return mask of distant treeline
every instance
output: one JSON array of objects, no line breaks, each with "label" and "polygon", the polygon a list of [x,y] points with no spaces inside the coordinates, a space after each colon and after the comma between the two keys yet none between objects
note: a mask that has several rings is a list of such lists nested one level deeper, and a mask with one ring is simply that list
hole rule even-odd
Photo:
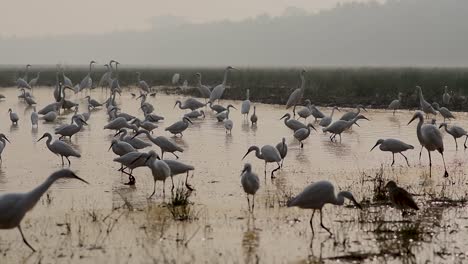
[{"label": "distant treeline", "polygon": [[[397,98],[399,92],[403,93],[402,102],[404,108],[413,108],[419,106],[415,90],[416,85],[421,86],[426,100],[430,102],[436,101],[441,103],[445,85],[453,97],[448,109],[459,110],[468,110],[468,106],[465,95],[468,94],[468,68],[308,68],[306,75],[306,86],[304,98],[308,98],[317,105],[329,105],[352,106],[358,103],[374,107],[386,107],[392,100]],[[273,68],[268,69],[252,68],[243,68],[238,71],[232,71],[229,75],[227,84],[232,88],[225,91],[224,98],[231,99],[245,99],[245,89],[250,89],[250,100],[282,104],[286,102],[291,91],[300,85],[299,74],[299,69],[291,68],[287,69]],[[168,68],[130,67],[120,67],[119,79],[121,86],[134,86],[136,82],[136,71],[141,72],[141,78],[146,81],[152,86],[172,86],[172,75],[178,72],[181,76],[178,87],[187,79],[189,88],[196,85],[194,75],[197,71],[202,73],[202,83],[211,87],[221,83],[224,72],[224,68]],[[55,67],[33,66],[29,75],[29,79],[35,77],[37,72],[41,72],[38,86],[50,86],[55,84]],[[24,75],[24,69],[4,66],[0,68],[0,86],[5,87],[15,86],[16,77]],[[64,72],[75,84],[87,74],[87,67],[67,67]],[[95,87],[106,68],[98,66],[93,72],[92,76]],[[178,92],[197,95],[197,91],[193,89],[185,89]]]}]

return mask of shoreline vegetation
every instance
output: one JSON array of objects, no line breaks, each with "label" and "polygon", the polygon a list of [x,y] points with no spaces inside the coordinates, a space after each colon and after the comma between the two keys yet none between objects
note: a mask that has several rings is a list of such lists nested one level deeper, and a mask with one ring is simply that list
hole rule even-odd
[{"label": "shoreline vegetation", "polygon": [[[398,93],[402,92],[402,104],[401,109],[414,109],[419,107],[419,100],[415,91],[415,85],[421,86],[426,100],[430,102],[438,102],[442,105],[442,95],[446,85],[452,101],[447,106],[450,110],[461,111],[468,111],[467,95],[468,81],[468,68],[392,68],[362,67],[358,68],[343,67],[339,68],[306,68],[306,86],[303,100],[310,99],[314,105],[325,106],[353,107],[360,103],[370,108],[387,108],[389,103],[398,97]],[[300,85],[299,74],[300,68],[240,68],[240,71],[230,72],[228,79],[227,87],[222,99],[245,100],[246,89],[250,89],[250,101],[271,104],[285,104],[290,93]],[[222,82],[224,68],[169,67],[165,68],[126,66],[119,68],[119,80],[122,87],[135,86],[137,78],[135,72],[141,72],[141,78],[154,88],[167,93],[177,93],[187,95],[199,96],[196,86],[196,80],[194,74],[198,72],[202,73],[202,84],[212,87]],[[55,66],[32,66],[29,75],[30,79],[35,77],[37,72],[41,72],[37,86],[55,86]],[[16,78],[24,75],[24,68],[20,66],[1,66],[0,71],[0,87],[14,87]],[[87,73],[87,67],[64,67],[65,74],[75,83],[79,82]],[[101,76],[105,71],[105,67],[97,66],[92,74],[93,86],[97,85]],[[178,84],[171,84],[173,73],[179,73],[181,77]],[[182,86],[185,79],[189,85]]]}]

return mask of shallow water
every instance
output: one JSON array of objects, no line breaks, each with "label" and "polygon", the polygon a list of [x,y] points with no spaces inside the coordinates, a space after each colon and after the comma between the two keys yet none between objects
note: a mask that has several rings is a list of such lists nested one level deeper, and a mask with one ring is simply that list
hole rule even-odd
[{"label": "shallow water", "polygon": [[[433,153],[432,176],[429,172],[427,153],[418,161],[419,146],[416,135],[416,123],[406,125],[413,113],[406,110],[399,111],[395,116],[383,110],[372,110],[364,114],[372,121],[361,121],[342,136],[342,142],[331,142],[323,132],[313,132],[301,149],[291,132],[279,118],[286,112],[284,106],[257,104],[258,127],[251,127],[236,110],[230,116],[234,123],[232,135],[226,134],[222,123],[217,123],[211,111],[204,120],[195,120],[182,137],[174,140],[186,150],[180,156],[180,161],[196,166],[195,173],[189,180],[196,190],[191,196],[193,219],[189,221],[174,221],[165,203],[170,201],[170,183],[166,184],[166,197],[162,197],[162,184],[158,182],[156,196],[148,200],[153,188],[152,178],[148,168],[139,168],[134,171],[137,183],[135,187],[124,185],[128,177],[117,171],[119,165],[113,162],[114,154],[108,150],[114,132],[102,129],[108,120],[104,110],[93,111],[87,126],[70,141],[83,154],[80,159],[71,158],[71,167],[77,174],[91,183],[89,187],[78,181],[58,181],[23,220],[22,227],[28,240],[38,251],[35,255],[23,244],[17,230],[0,230],[0,263],[37,262],[49,263],[59,259],[72,263],[98,262],[123,263],[173,262],[284,263],[355,261],[398,263],[402,261],[422,263],[427,262],[462,262],[466,259],[468,216],[462,202],[440,203],[438,197],[459,200],[467,195],[465,161],[468,154],[463,149],[463,139],[458,140],[460,148],[457,152],[451,135],[445,137],[445,155],[450,177],[444,180],[442,160],[438,153]],[[1,91],[8,98],[0,103],[0,130],[11,140],[2,154],[3,162],[0,168],[0,192],[27,191],[39,184],[52,172],[62,167],[60,159],[48,151],[44,141],[36,142],[44,132],[53,132],[54,127],[70,121],[71,112],[61,115],[57,124],[40,123],[39,129],[31,129],[29,117],[32,109],[16,98],[18,91],[12,87]],[[310,182],[324,179],[334,182],[338,189],[351,191],[364,206],[362,211],[350,206],[341,207],[326,205],[324,211],[324,223],[335,234],[331,238],[320,226],[317,216],[314,221],[315,236],[312,240],[309,222],[311,211],[284,207],[287,198],[298,193]],[[395,209],[372,200],[374,181],[370,180],[382,170],[384,179],[393,179],[416,195],[421,210],[416,214],[404,217]],[[252,154],[241,160],[250,145],[275,145],[285,136],[290,151],[276,179],[270,179],[269,173],[276,166],[269,164],[264,178],[263,163]],[[165,119],[155,131],[155,135],[171,136],[163,129],[179,119],[185,111],[173,108],[175,100],[183,97],[158,94],[147,99]],[[247,202],[240,183],[240,172],[245,162],[250,162],[261,180],[261,187],[256,197],[255,212],[251,216],[247,210]],[[398,138],[416,147],[407,153],[411,167],[397,154],[395,167],[390,167],[391,155],[378,150],[369,151],[378,138]],[[127,89],[116,101],[125,112],[140,116],[139,101],[134,100]],[[52,88],[40,87],[33,91],[39,109],[53,101]],[[7,108],[11,108],[20,115],[19,126],[10,126]],[[80,103],[80,112],[84,111],[85,94],[66,96]],[[106,93],[97,88],[90,95],[99,101],[106,100]],[[468,127],[466,113],[456,113],[458,125]],[[240,101],[222,101],[223,104],[233,103],[240,110]],[[185,176],[178,176],[175,181],[180,185]],[[159,152],[158,146],[143,150],[153,149]],[[336,112],[335,120],[343,113]],[[328,115],[331,109],[322,109]],[[168,153],[166,158],[175,158]]]}]

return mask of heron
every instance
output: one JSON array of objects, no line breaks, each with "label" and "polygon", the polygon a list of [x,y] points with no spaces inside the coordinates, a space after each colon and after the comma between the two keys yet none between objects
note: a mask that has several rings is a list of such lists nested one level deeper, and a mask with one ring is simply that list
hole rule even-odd
[{"label": "heron", "polygon": [[88,184],[88,182],[76,175],[73,171],[67,169],[63,169],[53,173],[41,184],[29,192],[23,193],[6,193],[0,195],[0,229],[9,229],[18,228],[24,243],[34,252],[36,251],[28,242],[25,237],[21,228],[21,222],[28,211],[32,210],[42,196],[56,180],[63,178],[64,179],[76,179]]},{"label": "heron", "polygon": [[71,120],[75,122],[75,124],[73,124],[62,126],[58,128],[55,130],[55,134],[60,135],[59,139],[61,139],[64,137],[69,137],[71,141],[71,137],[80,131],[85,123],[87,125],[86,121],[85,121],[78,116],[73,116]]},{"label": "heron", "polygon": [[[131,121],[136,118],[136,117],[127,113],[121,112],[116,112],[121,109],[119,108],[112,108],[110,112],[111,115],[114,114],[114,119],[117,118],[124,118],[127,122],[130,121]],[[126,127],[129,128],[134,128],[132,127]]]},{"label": "heron", "polygon": [[11,108],[10,107],[8,111],[10,119],[12,123],[12,124],[16,125],[18,124],[19,118],[17,113],[13,112]]},{"label": "heron", "polygon": [[132,129],[135,131],[139,130],[138,129],[138,127],[136,125],[128,123],[126,118],[122,117],[117,117],[104,126],[104,129],[115,130],[119,130],[123,128],[127,128]]},{"label": "heron", "polygon": [[402,93],[400,91],[398,94],[398,99],[393,100],[388,106],[388,109],[393,110],[393,115],[395,115],[396,110],[398,110],[401,106],[402,97]]},{"label": "heron", "polygon": [[[188,183],[189,172],[195,170],[194,166],[186,164],[176,160],[170,160],[164,159],[166,160],[163,160],[169,167],[171,171],[171,177],[181,174],[185,174],[186,172],[185,186],[186,186],[188,190],[192,191],[194,190],[192,186]],[[173,184],[172,189],[173,190],[174,189],[174,185]]]},{"label": "heron", "polygon": [[288,147],[286,143],[286,139],[283,137],[281,142],[280,142],[276,145],[276,149],[277,149],[280,155],[281,159],[281,167],[283,167],[283,163],[288,151]]},{"label": "heron", "polygon": [[248,88],[246,91],[246,100],[243,101],[241,107],[241,114],[244,115],[245,118],[249,118],[248,117],[250,110],[251,103],[249,99],[250,91]]},{"label": "heron", "polygon": [[140,72],[136,72],[137,78],[137,86],[143,91],[147,93],[149,93],[151,90],[151,88],[146,81],[142,80],[141,79],[141,74]]},{"label": "heron", "polygon": [[302,128],[306,128],[306,125],[299,121],[294,119],[291,119],[291,114],[287,113],[281,117],[280,120],[283,119],[284,119],[284,124],[289,128],[295,132],[296,131]]},{"label": "heron", "polygon": [[164,118],[164,117],[154,114],[144,113],[145,119],[144,119],[145,121],[154,122],[158,122],[165,119]]},{"label": "heron", "polygon": [[215,103],[214,102],[217,100],[221,99],[222,96],[226,87],[228,72],[231,70],[237,70],[236,68],[229,66],[225,69],[224,75],[223,82],[220,84],[214,87],[210,95],[209,102]]},{"label": "heron", "polygon": [[393,205],[398,209],[402,210],[402,215],[404,215],[406,209],[410,209],[419,210],[419,208],[413,198],[411,194],[404,189],[400,187],[398,187],[396,183],[394,181],[390,181],[385,185],[385,189],[389,190],[388,191],[390,200]]},{"label": "heron", "polygon": [[258,117],[256,114],[256,107],[254,104],[253,108],[254,110],[253,109],[253,113],[250,118],[250,119],[252,126],[257,125]]},{"label": "heron", "polygon": [[[62,74],[63,84],[67,86],[72,87],[74,86],[72,81],[69,77],[68,78],[65,74],[62,68],[61,70]],[[58,75],[58,72],[57,73]]]},{"label": "heron", "polygon": [[446,123],[441,123],[439,127],[439,129],[443,127],[445,128],[445,131],[453,137],[456,144],[456,150],[458,150],[458,148],[457,139],[463,137],[463,136],[467,137],[465,139],[464,148],[466,149],[467,147],[466,142],[468,138],[468,134],[466,130],[465,130],[461,127],[456,125],[452,125],[449,129],[448,126]]},{"label": "heron", "polygon": [[156,182],[159,181],[163,181],[163,197],[165,197],[165,182],[168,177],[171,177],[173,184],[172,173],[171,175],[171,170],[168,164],[160,159],[159,155],[155,154],[157,155],[151,156],[149,156],[146,160],[146,166],[148,166],[151,170],[154,181],[154,186],[152,194],[150,195],[148,199],[152,198],[156,191]]},{"label": "heron", "polygon": [[430,114],[437,115],[437,113],[430,103],[429,103],[425,100],[422,92],[422,88],[420,86],[416,86],[416,90],[418,93],[419,98],[420,102],[420,107],[423,112],[427,114],[426,115]]},{"label": "heron", "polygon": [[40,77],[40,72],[37,72],[37,73],[36,77],[30,80],[29,82],[29,86],[32,88],[36,86]]},{"label": "heron", "polygon": [[178,105],[180,109],[185,110],[185,109],[189,109],[192,111],[196,110],[205,106],[206,104],[203,103],[199,101],[194,98],[187,98],[183,103],[179,100],[176,101],[174,107],[174,108]]},{"label": "heron", "polygon": [[[118,65],[120,65],[120,62],[114,60],[113,62],[115,63],[115,78],[111,80],[111,84],[110,85],[111,91],[118,91],[120,95],[120,91],[119,76],[119,72]],[[112,65],[109,66],[112,68]]]},{"label": "heron", "polygon": [[264,173],[265,171],[265,178],[266,176],[266,171],[267,163],[277,163],[278,167],[271,172],[271,178],[274,178],[274,172],[280,169],[281,166],[280,163],[282,159],[280,154],[276,148],[270,145],[264,145],[261,149],[261,150],[256,146],[250,146],[247,152],[242,159],[243,160],[250,152],[255,151],[255,154],[258,159],[264,160],[265,164]]},{"label": "heron", "polygon": [[140,108],[142,109],[144,113],[152,113],[154,110],[154,106],[151,104],[147,102],[146,103],[147,95],[143,93],[138,97],[136,99],[142,98],[141,99]]},{"label": "heron", "polygon": [[92,65],[96,63],[93,59],[91,62],[90,60],[88,74],[83,78],[79,85],[79,91],[81,91],[87,88],[90,89],[92,88],[92,80],[91,76],[92,72]]},{"label": "heron", "polygon": [[116,155],[121,156],[122,156],[128,153],[137,151],[133,146],[126,142],[120,140],[114,139],[112,139],[111,144],[108,150],[109,152],[112,148],[112,150]]},{"label": "heron", "polygon": [[[142,149],[150,146],[152,145],[138,138],[135,138],[135,136],[127,136],[128,133],[126,129],[119,129],[119,130],[114,136],[114,137],[120,135],[119,141],[120,140],[126,142],[133,146],[136,149]],[[138,131],[138,129],[135,129],[135,131]]]},{"label": "heron", "polygon": [[340,120],[349,121],[356,117],[360,114],[361,110],[361,109],[367,112],[367,110],[363,105],[359,104],[356,108],[357,110],[356,112],[352,111],[348,112],[344,114],[343,115],[340,119]]},{"label": "heron", "polygon": [[24,88],[31,89],[31,88],[28,82],[28,77],[29,69],[31,66],[32,65],[28,64],[26,66],[25,74],[23,78],[21,78],[21,77],[16,80],[17,87],[20,88]]},{"label": "heron", "polygon": [[[147,166],[147,158],[150,157],[158,155],[155,151],[151,150],[147,153],[138,152],[134,151],[135,152],[130,152],[119,157],[114,158],[113,161],[121,164],[121,168],[118,170],[126,174],[129,176],[129,182],[125,184],[128,185],[135,185],[135,179],[132,173],[135,168]],[[125,169],[129,168],[130,172],[126,172]]]},{"label": "heron", "polygon": [[109,64],[104,64],[104,65],[106,68],[106,70],[104,74],[102,75],[98,84],[98,86],[102,87],[102,89],[105,85],[106,87],[110,85],[109,80],[111,77],[112,72],[110,66],[109,68]]},{"label": "heron", "polygon": [[314,126],[310,123],[305,127],[307,128],[302,128],[295,131],[294,133],[294,137],[300,142],[301,146],[302,149],[303,147],[303,143],[302,141],[308,138],[310,134],[311,130],[311,128],[315,130],[316,130]]},{"label": "heron", "polygon": [[404,157],[409,167],[409,163],[407,157],[402,153],[410,149],[414,149],[414,146],[411,145],[397,139],[388,138],[390,139],[388,139],[379,139],[370,151],[372,151],[375,147],[379,146],[379,149],[382,151],[392,152],[392,162],[391,166],[393,166],[395,162],[395,158],[394,157],[395,153],[399,153],[400,154]]},{"label": "heron", "polygon": [[420,143],[428,152],[429,160],[429,164],[430,168],[432,167],[431,152],[437,150],[441,154],[443,161],[445,171],[444,173],[444,177],[448,177],[449,175],[446,168],[444,156],[443,151],[444,153],[444,147],[443,142],[442,135],[435,125],[429,124],[424,124],[424,117],[421,111],[417,111],[412,118],[408,123],[408,125],[416,119],[420,119],[417,126],[417,136]]},{"label": "heron", "polygon": [[333,141],[337,134],[338,135],[340,136],[340,143],[341,141],[341,133],[348,129],[359,120],[361,119],[370,120],[363,115],[359,115],[349,121],[341,120],[336,121],[329,126],[324,128],[323,127],[323,132],[329,132],[331,133],[330,140]]},{"label": "heron", "polygon": [[315,105],[311,105],[310,107],[311,111],[311,115],[315,118],[315,121],[317,121],[317,119],[321,119],[325,117],[325,113],[324,115]]},{"label": "heron", "polygon": [[152,133],[154,129],[158,128],[158,126],[152,122],[146,121],[142,121],[138,118],[136,118],[131,122],[137,126],[137,127],[142,128]]},{"label": "heron", "polygon": [[[260,182],[258,176],[252,171],[252,167],[250,163],[245,163],[243,169],[241,173],[241,182],[243,189],[246,194],[247,199],[248,203],[248,210],[253,213],[255,204],[255,195],[258,190],[260,187]],[[252,207],[250,206],[250,202],[249,195],[252,195]]]},{"label": "heron", "polygon": [[81,157],[80,153],[71,147],[71,146],[64,142],[60,140],[56,140],[52,143],[52,135],[47,132],[43,134],[43,135],[38,141],[38,142],[44,138],[47,138],[46,145],[49,150],[53,153],[57,155],[61,156],[62,162],[62,166],[64,165],[64,161],[63,157],[64,157],[68,160],[69,166],[71,166],[71,162],[69,158],[70,157],[75,157],[79,158]]},{"label": "heron", "polygon": [[77,106],[78,106],[78,104],[72,101],[66,99],[66,89],[68,89],[72,90],[72,88],[68,86],[64,86],[62,89],[62,97],[60,102],[63,109],[65,109],[69,110]]},{"label": "heron", "polygon": [[4,150],[6,146],[6,142],[9,142],[11,145],[11,143],[6,136],[2,133],[0,135],[0,163],[2,163],[2,156],[3,150]]},{"label": "heron", "polygon": [[169,131],[171,133],[175,136],[178,134],[182,135],[181,136],[181,137],[183,136],[182,132],[183,132],[188,128],[189,124],[193,124],[189,118],[185,117],[183,117],[181,121],[176,122],[165,129],[165,131]]},{"label": "heron", "polygon": [[216,114],[216,119],[219,121],[217,122],[222,122],[227,118],[229,111],[230,113],[230,108],[233,108],[237,110],[238,109],[231,104],[229,104],[226,109],[226,110],[220,113]]},{"label": "heron", "polygon": [[97,100],[93,99],[88,95],[89,96],[84,97],[88,100],[88,104],[92,106],[94,108],[100,107],[104,104],[103,103],[99,103]]},{"label": "heron", "polygon": [[37,104],[36,102],[31,95],[27,95],[29,96],[25,96],[24,99],[26,103],[30,106],[36,105]]},{"label": "heron", "polygon": [[86,112],[79,114],[78,113],[78,109],[79,109],[77,105],[75,108],[75,115],[76,115],[85,121],[88,121],[91,115],[91,111],[92,107],[89,103],[87,106],[87,112]]},{"label": "heron", "polygon": [[353,196],[351,192],[347,191],[342,191],[335,195],[334,187],[332,183],[324,180],[313,183],[307,186],[300,194],[288,201],[287,206],[290,207],[298,207],[304,209],[313,209],[312,215],[310,219],[310,225],[312,232],[313,237],[314,235],[313,222],[313,218],[316,210],[320,210],[320,223],[321,227],[327,231],[331,235],[332,235],[331,231],[323,225],[323,216],[322,209],[325,204],[344,205],[344,198],[349,199],[357,208],[362,209],[360,205]]},{"label": "heron", "polygon": [[445,107],[440,107],[438,103],[436,102],[435,101],[432,105],[432,106],[435,110],[439,111],[439,113],[443,116],[444,120],[445,123],[446,119],[455,119],[455,116]]},{"label": "heron", "polygon": [[49,111],[51,112],[47,112],[47,113],[42,115],[41,119],[42,119],[46,122],[54,122],[56,119],[58,115],[57,111]]},{"label": "heron", "polygon": [[336,110],[340,111],[338,107],[336,106],[335,105],[332,109],[332,111],[330,115],[331,116],[326,116],[321,119],[319,123],[319,126],[323,127],[327,127],[328,126],[332,123],[334,112]]},{"label": "heron", "polygon": [[300,88],[295,89],[290,95],[286,104],[286,109],[289,109],[292,105],[293,107],[293,112],[295,118],[296,113],[295,111],[297,103],[298,104],[299,104],[303,96],[305,88],[305,75],[306,71],[304,69],[300,72],[300,76],[301,82]]},{"label": "heron", "polygon": [[17,97],[20,99],[25,99],[27,97],[32,97],[32,96],[29,92],[24,89],[26,88],[20,88],[21,94]]},{"label": "heron", "polygon": [[184,150],[173,141],[170,139],[163,136],[159,136],[155,137],[151,136],[149,132],[145,130],[138,130],[136,134],[132,137],[134,138],[137,136],[141,134],[145,134],[149,140],[159,147],[161,151],[161,158],[164,158],[164,153],[167,152],[173,154],[178,160],[179,156],[174,152],[181,152],[181,154]]},{"label": "heron", "polygon": [[213,105],[213,103],[212,102],[208,102],[207,104],[210,108],[212,110],[219,114],[220,113],[226,111],[226,107],[225,107],[221,105]]},{"label": "heron", "polygon": [[38,127],[38,121],[39,117],[37,112],[36,111],[36,106],[33,106],[33,110],[31,114],[31,121],[32,127]]},{"label": "heron", "polygon": [[229,115],[230,111],[229,108],[226,112],[226,119],[224,119],[223,123],[226,130],[226,134],[227,134],[229,130],[229,134],[232,134],[232,129],[234,124],[232,120],[229,119]]},{"label": "heron", "polygon": [[448,87],[446,86],[445,85],[444,90],[443,97],[442,95],[444,105],[448,105],[450,103],[451,97],[449,93],[448,92]]},{"label": "heron", "polygon": [[188,113],[184,114],[184,117],[186,117],[190,119],[195,119],[200,117],[205,118],[205,114],[203,110],[197,111],[199,110],[194,110]]},{"label": "heron", "polygon": [[312,105],[310,100],[308,99],[306,99],[305,102],[305,106],[300,109],[297,113],[298,114],[300,118],[304,118],[305,122],[309,116],[312,115],[311,105]]},{"label": "heron", "polygon": [[209,87],[202,84],[202,77],[201,73],[196,73],[195,75],[197,78],[197,88],[202,98],[210,98],[211,94],[211,91]]}]

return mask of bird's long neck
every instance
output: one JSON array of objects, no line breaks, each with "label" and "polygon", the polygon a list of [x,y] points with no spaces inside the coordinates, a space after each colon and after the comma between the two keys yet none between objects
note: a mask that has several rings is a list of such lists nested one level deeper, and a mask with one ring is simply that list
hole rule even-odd
[{"label": "bird's long neck", "polygon": [[247,90],[246,95],[246,100],[249,100],[249,90]]},{"label": "bird's long neck", "polygon": [[29,67],[26,67],[26,69],[24,79],[26,81],[28,81],[28,77]]},{"label": "bird's long neck", "polygon": [[223,86],[225,86],[227,82],[228,71],[230,70],[226,69],[224,74],[223,83],[222,81]]},{"label": "bird's long neck", "polygon": [[424,122],[424,118],[420,116],[419,119],[419,121],[417,127],[417,132],[418,138],[421,138],[422,134],[421,133],[421,128]]},{"label": "bird's long neck", "polygon": [[52,141],[52,137],[53,136],[49,135],[48,134],[46,144],[49,149],[50,149],[51,141]]},{"label": "bird's long neck", "polygon": [[330,118],[332,118],[334,114],[335,108],[333,108],[331,113]]},{"label": "bird's long neck", "polygon": [[418,89],[419,96],[420,102],[421,105],[425,100],[422,92],[422,89]]},{"label": "bird's long neck", "polygon": [[360,114],[361,108],[359,107],[357,107],[357,112],[356,113],[357,115]]},{"label": "bird's long neck", "polygon": [[253,113],[255,116],[256,112],[256,108],[255,107]]},{"label": "bird's long neck", "polygon": [[198,80],[198,86],[201,87],[202,86],[201,77],[197,78]]},{"label": "bird's long neck", "polygon": [[92,62],[91,64],[90,62],[89,67],[88,75],[91,75],[92,66]]},{"label": "bird's long neck", "polygon": [[300,77],[301,79],[301,84],[300,89],[303,91],[305,87],[305,78],[303,74],[302,73]]},{"label": "bird's long neck", "polygon": [[149,140],[154,141],[156,140],[156,138],[151,136],[149,132],[150,131],[144,130],[141,132],[144,133],[147,137]]},{"label": "bird's long neck", "polygon": [[34,189],[27,193],[25,197],[25,201],[24,201],[28,211],[32,209],[37,203],[41,197],[50,187],[58,178],[53,173],[50,177],[41,184]]},{"label": "bird's long neck", "polygon": [[333,202],[332,200],[332,204],[339,205],[343,205],[344,203],[344,197],[341,191],[335,198]]},{"label": "bird's long neck", "polygon": [[263,160],[264,158],[262,152],[261,154],[259,148],[257,148],[256,147],[255,152],[256,157]]}]

